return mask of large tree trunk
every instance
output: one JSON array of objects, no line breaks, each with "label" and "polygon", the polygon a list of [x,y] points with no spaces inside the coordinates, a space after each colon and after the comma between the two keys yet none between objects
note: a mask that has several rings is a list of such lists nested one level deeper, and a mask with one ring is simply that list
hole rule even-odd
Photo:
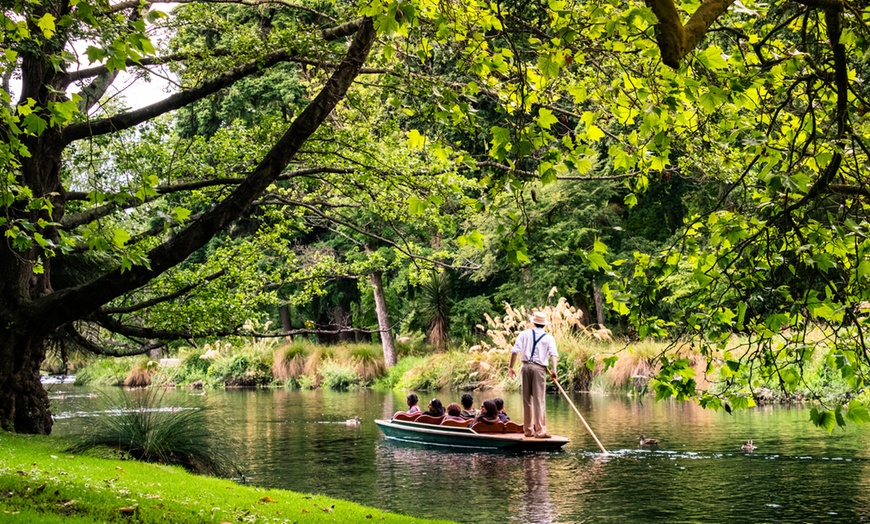
[{"label": "large tree trunk", "polygon": [[597,318],[597,322],[600,327],[605,327],[605,321],[604,300],[601,291],[600,287],[597,283],[593,282],[593,290],[595,309],[596,314]]},{"label": "large tree trunk", "polygon": [[[292,324],[290,316],[289,305],[282,305],[279,309],[282,328],[285,333],[289,332],[292,328]],[[284,340],[288,342],[292,341],[292,336],[286,335]]]},{"label": "large tree trunk", "polygon": [[381,272],[374,272],[370,274],[370,281],[373,289],[377,319],[380,332],[380,337],[383,349],[385,364],[388,368],[394,366],[397,362],[396,352],[389,319]]},{"label": "large tree trunk", "polygon": [[43,339],[30,337],[5,329],[0,337],[0,389],[3,393],[0,397],[0,426],[3,430],[34,434],[50,434],[53,422],[50,412],[48,396],[40,381],[39,369],[45,354],[45,348]]}]

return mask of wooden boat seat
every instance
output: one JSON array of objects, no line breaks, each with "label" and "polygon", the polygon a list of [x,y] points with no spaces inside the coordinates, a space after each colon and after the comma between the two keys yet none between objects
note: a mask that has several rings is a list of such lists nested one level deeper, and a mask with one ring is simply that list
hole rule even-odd
[{"label": "wooden boat seat", "polygon": [[439,417],[435,417],[428,415],[423,414],[417,417],[413,422],[421,423],[439,425],[444,419],[443,415]]},{"label": "wooden boat seat", "polygon": [[420,415],[421,417],[422,412],[418,412],[411,414],[401,411],[399,411],[393,415],[393,420],[411,421],[415,421]]},{"label": "wooden boat seat", "polygon": [[505,433],[505,424],[499,421],[497,422],[491,423],[483,421],[479,421],[472,424],[471,427],[472,430],[478,433]]},{"label": "wooden boat seat", "polygon": [[463,421],[459,421],[452,419],[445,419],[439,424],[443,426],[456,427],[469,427],[473,420],[469,419]]},{"label": "wooden boat seat", "polygon": [[523,433],[523,425],[516,423],[512,421],[508,421],[503,425],[505,425],[504,430],[505,433]]}]

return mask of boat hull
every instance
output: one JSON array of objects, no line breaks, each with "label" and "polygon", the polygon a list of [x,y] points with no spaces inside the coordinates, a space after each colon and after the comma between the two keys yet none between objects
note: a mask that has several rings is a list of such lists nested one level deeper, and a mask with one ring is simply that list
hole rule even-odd
[{"label": "boat hull", "polygon": [[512,451],[556,451],[569,442],[568,438],[555,435],[547,439],[527,437],[520,433],[495,434],[477,433],[470,429],[424,424],[407,421],[387,420],[374,420],[384,434],[385,438],[393,441],[420,444],[428,446],[465,449],[499,450]]}]

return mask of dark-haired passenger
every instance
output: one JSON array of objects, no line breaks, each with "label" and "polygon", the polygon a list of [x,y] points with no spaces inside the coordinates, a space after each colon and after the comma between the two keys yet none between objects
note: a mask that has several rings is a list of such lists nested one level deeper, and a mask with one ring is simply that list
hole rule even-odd
[{"label": "dark-haired passenger", "polygon": [[499,422],[498,410],[494,401],[492,400],[487,400],[483,402],[480,412],[474,422],[482,422],[491,424],[494,423]]},{"label": "dark-haired passenger", "polygon": [[494,398],[493,401],[498,411],[498,417],[501,422],[506,422],[510,420],[510,418],[504,410],[504,403],[503,399],[499,398]]},{"label": "dark-haired passenger", "polygon": [[415,393],[411,393],[406,397],[406,402],[409,408],[406,412],[408,414],[412,414],[416,413],[421,412],[421,410],[418,404],[418,397]]},{"label": "dark-haired passenger", "polygon": [[471,394],[466,393],[462,395],[461,400],[462,408],[460,417],[461,416],[467,419],[472,419],[476,418],[478,414],[477,410],[473,408],[473,398]]},{"label": "dark-haired passenger", "polygon": [[444,416],[445,412],[442,402],[436,398],[433,398],[430,402],[427,410],[423,414],[435,417],[439,417]]}]

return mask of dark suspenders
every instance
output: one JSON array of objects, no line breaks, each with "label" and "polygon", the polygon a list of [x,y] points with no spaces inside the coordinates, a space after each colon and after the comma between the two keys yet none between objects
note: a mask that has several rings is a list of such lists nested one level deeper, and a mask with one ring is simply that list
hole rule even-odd
[{"label": "dark suspenders", "polygon": [[530,356],[529,359],[530,362],[533,362],[533,360],[536,348],[537,343],[541,341],[546,335],[546,332],[543,332],[540,337],[535,337],[535,335],[534,331],[532,331],[533,343],[532,351]]}]

